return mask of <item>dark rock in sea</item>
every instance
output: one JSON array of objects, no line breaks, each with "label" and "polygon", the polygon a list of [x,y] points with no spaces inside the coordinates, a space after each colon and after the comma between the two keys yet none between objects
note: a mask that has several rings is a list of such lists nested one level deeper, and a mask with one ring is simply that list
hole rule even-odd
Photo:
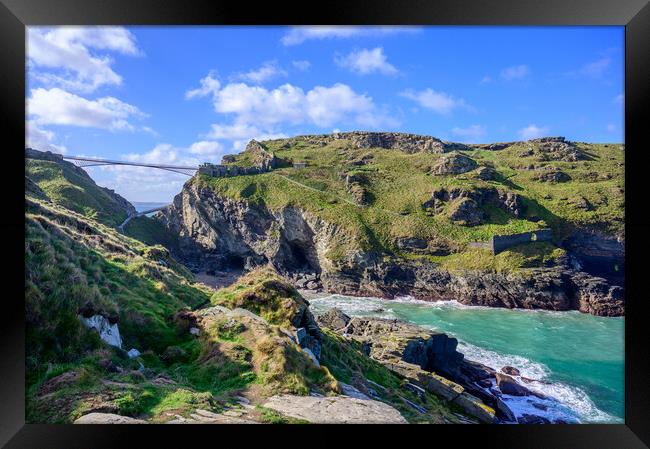
[{"label": "dark rock in sea", "polygon": [[517,422],[516,416],[512,411],[501,398],[497,397],[496,400],[496,407],[498,416],[505,420],[509,422]]},{"label": "dark rock in sea", "polygon": [[506,374],[501,373],[497,373],[496,376],[497,385],[503,394],[515,396],[526,396],[533,395],[531,391],[525,387],[519,384],[510,376]]},{"label": "dark rock in sea", "polygon": [[505,366],[501,368],[501,372],[511,376],[520,376],[520,371],[516,368],[509,366]]},{"label": "dark rock in sea", "polygon": [[545,418],[540,416],[527,414],[524,414],[516,419],[519,424],[549,424],[552,422],[551,421]]}]

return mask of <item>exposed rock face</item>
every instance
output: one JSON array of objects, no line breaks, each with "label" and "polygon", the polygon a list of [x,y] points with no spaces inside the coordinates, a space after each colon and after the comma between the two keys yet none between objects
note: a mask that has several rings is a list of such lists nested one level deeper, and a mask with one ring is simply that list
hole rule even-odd
[{"label": "exposed rock face", "polygon": [[457,373],[464,356],[456,350],[458,341],[442,333],[427,331],[415,325],[411,325],[397,320],[353,317],[342,332],[357,339],[370,343],[370,357],[385,361],[396,361],[400,360],[417,365],[427,371],[434,371],[442,373]]},{"label": "exposed rock face", "polygon": [[320,325],[336,331],[340,330],[346,327],[350,321],[350,317],[343,313],[339,308],[333,308],[322,314],[316,317],[318,324]]},{"label": "exposed rock face", "polygon": [[477,163],[471,158],[460,153],[451,153],[451,154],[442,156],[433,168],[431,173],[439,175],[444,175],[461,174],[473,170],[477,167]]},{"label": "exposed rock face", "polygon": [[566,141],[564,137],[544,137],[527,141],[534,146],[534,153],[538,155],[540,160],[546,161],[551,160],[574,162],[580,160],[585,159],[585,154],[580,151],[573,142]]},{"label": "exposed rock face", "polygon": [[[262,205],[256,205],[217,195],[213,190],[188,183],[170,207],[160,213],[160,220],[173,232],[180,236],[180,256],[187,264],[207,269],[250,268],[270,262],[280,273],[302,274],[304,282],[333,293],[391,298],[398,295],[409,295],[426,300],[442,300],[455,299],[465,304],[497,307],[560,310],[578,309],[601,315],[620,315],[624,307],[623,291],[613,288],[602,279],[596,282],[594,276],[578,277],[579,271],[563,268],[531,269],[522,274],[491,273],[474,271],[451,273],[426,260],[407,261],[353,248],[342,257],[332,261],[330,251],[354,239],[336,226],[298,208],[289,207],[273,212]],[[475,200],[493,202],[516,216],[524,212],[516,194],[491,189],[465,190],[458,188],[434,194],[432,200],[424,205],[436,210],[438,199],[444,207],[445,199],[466,197]],[[423,242],[404,240],[403,244],[420,246]]]},{"label": "exposed rock face", "polygon": [[567,174],[559,170],[544,170],[533,176],[533,178],[541,182],[545,182],[558,183],[567,182],[571,180],[571,177]]},{"label": "exposed rock face", "polygon": [[253,165],[260,168],[263,171],[268,171],[278,167],[280,164],[280,160],[272,153],[267,150],[263,144],[253,139],[246,145],[245,151],[249,152],[254,155],[253,161]]},{"label": "exposed rock face", "polygon": [[571,256],[577,258],[581,269],[595,276],[604,277],[618,285],[623,285],[625,268],[625,242],[623,234],[617,235],[607,235],[597,230],[585,230],[575,232],[568,238],[563,243]]},{"label": "exposed rock face", "polygon": [[485,205],[491,204],[517,217],[523,216],[524,206],[521,197],[513,192],[499,190],[495,188],[485,188],[469,189],[462,187],[440,188],[432,193],[432,198],[424,203],[423,207],[432,214],[439,214],[445,212],[447,205],[451,206],[447,211],[450,221],[469,226],[481,224],[486,220]]},{"label": "exposed rock face", "polygon": [[362,174],[347,174],[345,177],[345,185],[348,192],[359,206],[365,206],[369,205],[370,201],[370,196],[366,190],[365,186],[367,182],[366,177]]},{"label": "exposed rock face", "polygon": [[480,179],[485,181],[489,181],[497,179],[498,175],[498,172],[492,168],[488,167],[479,167],[476,172],[476,176]]},{"label": "exposed rock face", "polygon": [[323,278],[324,289],[333,293],[390,298],[397,296],[410,295],[423,300],[444,300],[453,298],[464,304],[494,307],[540,309],[563,311],[575,309],[601,316],[618,316],[624,314],[624,293],[621,287],[609,284],[605,279],[562,267],[531,269],[526,274],[500,273],[491,273],[471,271],[452,273],[438,268],[433,264],[424,262],[396,261],[382,261],[361,269],[361,273],[356,274],[353,269],[344,268]]},{"label": "exposed rock face", "polygon": [[443,141],[434,137],[421,135],[393,132],[374,132],[354,131],[352,132],[344,132],[325,135],[312,135],[298,136],[287,139],[279,139],[288,146],[293,145],[296,141],[306,142],[310,144],[323,146],[335,140],[349,140],[355,148],[369,148],[374,147],[388,149],[396,149],[410,154],[420,152],[442,153],[457,150],[464,150],[470,148],[463,144]]},{"label": "exposed rock face", "polygon": [[475,226],[484,222],[486,215],[477,202],[470,198],[464,197],[459,199],[451,204],[448,217],[453,222],[465,226]]},{"label": "exposed rock face", "polygon": [[355,398],[346,396],[324,397],[284,395],[270,397],[264,406],[290,417],[307,420],[311,423],[330,424],[406,424],[407,422],[396,409],[382,402],[373,400]]}]

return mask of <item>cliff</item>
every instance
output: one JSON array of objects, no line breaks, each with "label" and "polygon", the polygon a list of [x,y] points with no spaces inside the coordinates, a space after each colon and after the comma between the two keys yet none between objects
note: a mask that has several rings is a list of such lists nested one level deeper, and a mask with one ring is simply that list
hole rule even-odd
[{"label": "cliff", "polygon": [[[344,133],[325,136],[307,136],[263,142],[280,159],[306,161],[306,168],[280,167],[263,174],[224,178],[199,175],[188,182],[158,219],[181,240],[178,255],[196,270],[250,269],[269,262],[300,285],[354,295],[396,296],[409,294],[425,300],[456,299],[467,304],[559,310],[579,310],[600,315],[620,315],[624,313],[623,289],[615,280],[585,269],[584,252],[577,250],[576,238],[587,233],[612,239],[620,244],[599,246],[600,265],[612,265],[624,255],[622,231],[623,216],[622,151],[620,146],[573,143],[558,137],[490,146],[456,147],[446,152],[423,142],[437,142],[435,138],[387,133]],[[505,235],[551,228],[553,240],[514,246],[494,255],[477,245],[497,235]],[[537,174],[562,170],[571,180],[560,184],[538,180]],[[231,161],[249,157],[246,151]]]}]

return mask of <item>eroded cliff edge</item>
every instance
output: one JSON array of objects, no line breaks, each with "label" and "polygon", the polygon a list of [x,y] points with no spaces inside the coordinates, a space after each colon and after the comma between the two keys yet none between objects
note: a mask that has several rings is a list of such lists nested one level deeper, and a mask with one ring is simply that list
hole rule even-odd
[{"label": "eroded cliff edge", "polygon": [[263,204],[223,196],[197,182],[188,182],[172,204],[158,218],[180,238],[180,256],[188,265],[201,270],[249,269],[269,263],[282,273],[293,278],[297,286],[356,296],[375,296],[389,298],[408,295],[425,300],[457,300],[463,304],[496,307],[556,310],[574,310],[604,316],[624,316],[624,288],[571,267],[568,260],[555,266],[520,269],[513,272],[494,272],[474,270],[449,270],[426,258],[411,260],[371,249],[365,249],[344,229],[298,207],[289,206],[275,211]]}]

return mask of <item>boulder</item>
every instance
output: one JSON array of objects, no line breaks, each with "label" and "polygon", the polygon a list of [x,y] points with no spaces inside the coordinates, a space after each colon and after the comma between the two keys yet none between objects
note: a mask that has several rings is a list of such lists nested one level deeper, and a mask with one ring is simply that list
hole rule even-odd
[{"label": "boulder", "polygon": [[527,396],[533,394],[529,389],[519,384],[510,376],[506,374],[501,373],[497,373],[496,376],[497,385],[500,391],[504,394],[515,396]]},{"label": "boulder", "polygon": [[269,408],[289,417],[306,420],[311,423],[334,424],[407,424],[406,419],[394,408],[384,403],[379,401],[342,396],[327,397],[299,396],[283,394],[270,397],[262,406]]},{"label": "boulder", "polygon": [[512,376],[520,376],[520,372],[518,369],[511,366],[505,366],[501,368],[501,372],[502,372],[505,374]]},{"label": "boulder", "polygon": [[316,317],[318,324],[322,326],[336,331],[345,328],[349,322],[351,318],[347,315],[337,308],[332,308],[326,312]]},{"label": "boulder", "polygon": [[94,412],[83,416],[74,421],[74,424],[147,424],[147,422],[143,420],[133,418],[109,413],[98,413]]},{"label": "boulder", "polygon": [[480,179],[486,181],[496,180],[498,176],[498,172],[492,168],[488,167],[479,167],[476,171],[476,176]]}]

